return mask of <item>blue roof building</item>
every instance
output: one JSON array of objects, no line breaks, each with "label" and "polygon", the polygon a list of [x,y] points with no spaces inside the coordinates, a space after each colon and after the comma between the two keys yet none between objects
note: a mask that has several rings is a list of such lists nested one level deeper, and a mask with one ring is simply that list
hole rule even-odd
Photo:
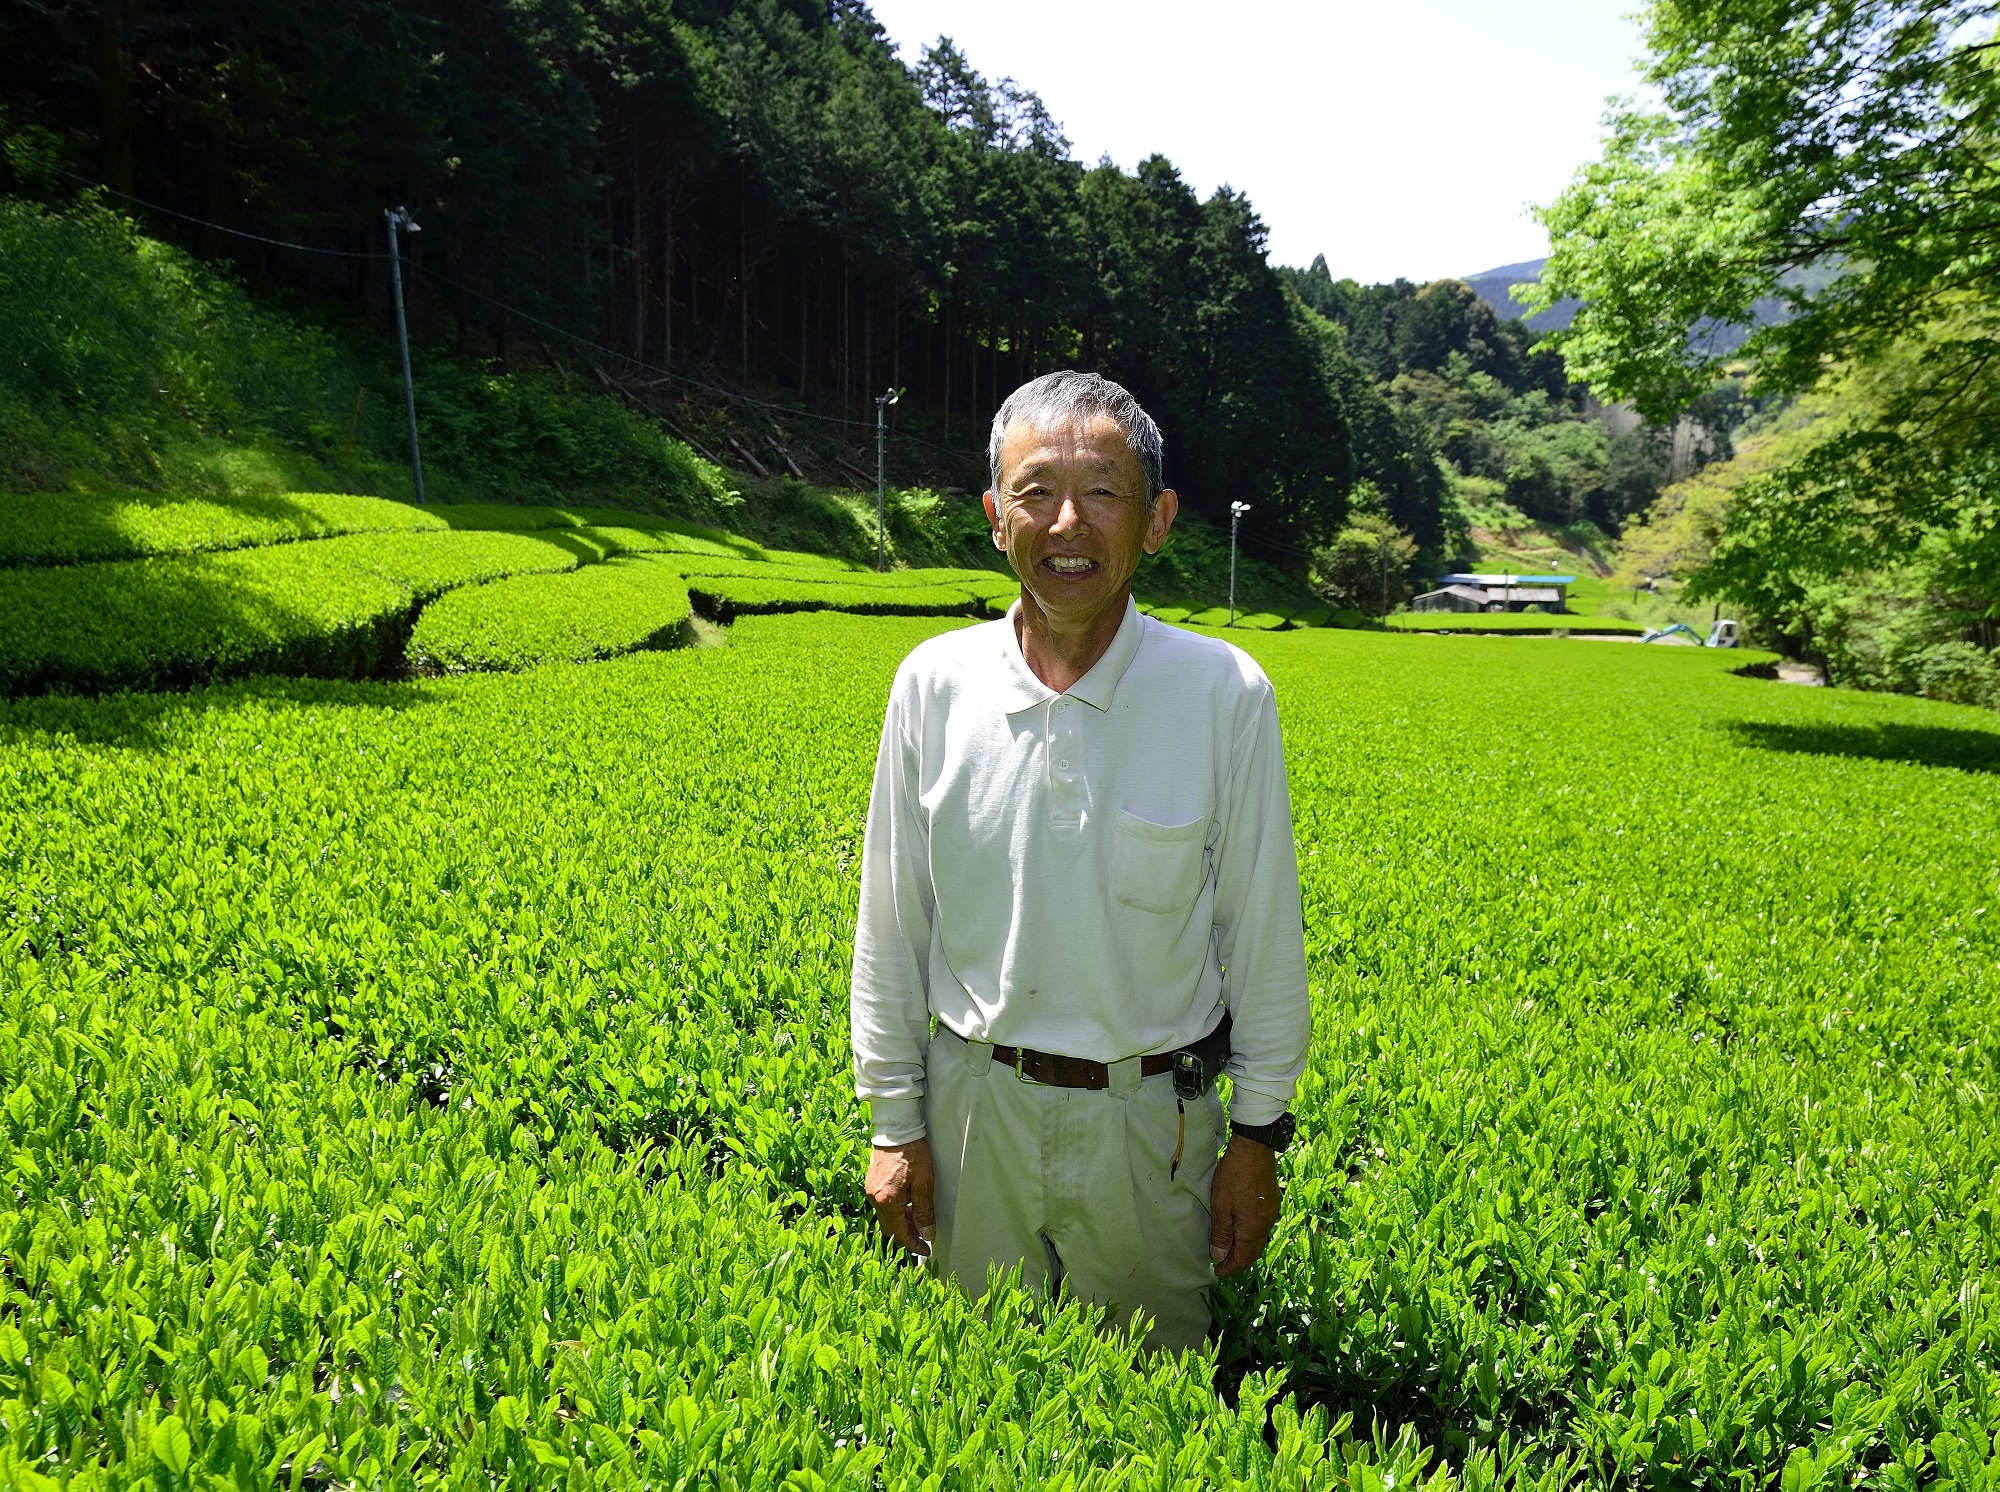
[{"label": "blue roof building", "polygon": [[1415,597],[1411,604],[1413,611],[1506,613],[1533,610],[1556,613],[1567,613],[1566,590],[1577,578],[1572,575],[1527,575],[1476,573],[1460,573],[1443,575],[1438,588]]}]

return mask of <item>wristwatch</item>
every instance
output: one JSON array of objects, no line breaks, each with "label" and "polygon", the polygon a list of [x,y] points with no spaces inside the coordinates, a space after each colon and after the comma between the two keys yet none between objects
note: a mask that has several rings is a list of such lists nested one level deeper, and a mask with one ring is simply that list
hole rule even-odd
[{"label": "wristwatch", "polygon": [[1294,1115],[1288,1111],[1268,1125],[1245,1125],[1231,1120],[1232,1134],[1266,1146],[1276,1152],[1282,1153],[1291,1143],[1295,1136],[1297,1126]]}]

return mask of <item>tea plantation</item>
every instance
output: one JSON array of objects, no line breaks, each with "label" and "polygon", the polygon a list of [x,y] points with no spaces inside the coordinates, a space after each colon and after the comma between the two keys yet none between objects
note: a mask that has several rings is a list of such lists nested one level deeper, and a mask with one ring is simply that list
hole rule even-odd
[{"label": "tea plantation", "polygon": [[[1569,641],[1296,631],[1241,634],[1277,683],[1291,767],[1317,1021],[1284,1220],[1264,1265],[1224,1290],[1214,1359],[1137,1360],[1088,1316],[1004,1297],[987,1317],[885,1251],[859,1190],[867,1136],[851,1093],[844,1016],[857,856],[880,711],[898,659],[952,619],[834,613],[934,605],[966,614],[991,599],[978,571],[884,577],[586,515],[514,535],[375,530],[365,511],[328,512],[346,536],[276,513],[240,556],[468,538],[483,558],[372,570],[383,589],[314,613],[274,580],[262,606],[214,612],[223,636],[325,636],[348,615],[401,618],[429,587],[410,645],[443,672],[395,681],[247,677],[186,693],[48,694],[0,703],[0,1085],[0,1484],[15,1487],[1348,1487],[1990,1488],[1999,1485],[2000,724],[1988,713],[1734,677],[1729,655]],[[135,566],[222,564],[168,524],[135,519],[73,548],[115,593]],[[736,619],[723,646],[652,650],[703,590]],[[50,650],[19,595],[0,628],[18,677]],[[125,655],[98,641],[87,661],[162,658],[134,610]],[[92,571],[51,553],[7,580]]]}]

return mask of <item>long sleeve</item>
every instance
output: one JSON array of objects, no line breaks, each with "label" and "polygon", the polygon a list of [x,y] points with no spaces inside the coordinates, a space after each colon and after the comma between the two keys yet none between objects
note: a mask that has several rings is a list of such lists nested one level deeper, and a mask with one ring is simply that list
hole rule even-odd
[{"label": "long sleeve", "polygon": [[1312,1031],[1299,880],[1281,738],[1273,695],[1267,682],[1247,703],[1232,752],[1227,821],[1216,848],[1214,918],[1224,976],[1224,998],[1232,1016],[1232,1117],[1251,1126],[1272,1122],[1289,1106],[1306,1059]]},{"label": "long sleeve", "polygon": [[874,1144],[901,1145],[923,1137],[924,1060],[930,1019],[927,973],[936,897],[930,880],[928,831],[919,797],[920,696],[916,680],[905,669],[893,686],[881,740],[866,824],[849,1014],[858,1095],[869,1102]]}]

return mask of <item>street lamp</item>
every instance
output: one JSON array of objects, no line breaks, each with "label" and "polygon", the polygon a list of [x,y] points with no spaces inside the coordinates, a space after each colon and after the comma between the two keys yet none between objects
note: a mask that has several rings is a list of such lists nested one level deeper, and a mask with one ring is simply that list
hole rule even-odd
[{"label": "street lamp", "polygon": [[878,546],[878,572],[886,569],[885,473],[886,408],[899,402],[899,392],[892,387],[876,399],[877,410]]},{"label": "street lamp", "polygon": [[1233,627],[1236,614],[1236,598],[1237,540],[1238,528],[1242,515],[1250,510],[1250,504],[1232,500],[1231,551],[1229,601],[1229,625]]},{"label": "street lamp", "polygon": [[401,271],[399,231],[414,235],[422,230],[412,219],[406,207],[399,207],[385,213],[388,228],[393,287],[402,375],[405,392],[411,462],[416,502],[421,506],[425,500],[414,401]]}]

